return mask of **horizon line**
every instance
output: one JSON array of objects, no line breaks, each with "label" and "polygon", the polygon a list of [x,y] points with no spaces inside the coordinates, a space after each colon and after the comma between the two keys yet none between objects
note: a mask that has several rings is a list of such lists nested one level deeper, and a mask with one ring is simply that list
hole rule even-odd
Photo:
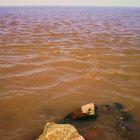
[{"label": "horizon line", "polygon": [[133,7],[131,8],[135,7],[133,8],[137,7],[135,8],[140,8],[140,6],[136,5],[131,5],[133,6],[129,5],[77,5],[79,4],[75,5],[64,5],[66,4],[62,5],[64,4],[60,5],[53,5],[49,4],[51,5],[44,4],[46,5],[41,4],[37,5],[38,4],[29,4],[21,5],[23,4],[19,4],[15,5],[0,5],[0,7],[27,7],[25,6],[30,7],[31,6],[40,7],[38,6],[45,7],[54,7],[52,6],[57,7],[129,7],[127,8],[131,7],[129,8]]}]

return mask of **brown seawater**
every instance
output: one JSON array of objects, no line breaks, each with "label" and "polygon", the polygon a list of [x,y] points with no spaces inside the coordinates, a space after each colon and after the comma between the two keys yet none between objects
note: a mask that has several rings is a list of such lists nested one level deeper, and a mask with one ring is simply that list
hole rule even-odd
[{"label": "brown seawater", "polygon": [[76,109],[81,105],[91,102],[95,102],[97,104],[110,104],[113,102],[118,102],[123,103],[136,120],[138,125],[140,122],[140,65],[140,8],[126,8],[92,7],[0,7],[0,140],[32,140],[38,135],[46,122],[61,119],[68,113]]}]

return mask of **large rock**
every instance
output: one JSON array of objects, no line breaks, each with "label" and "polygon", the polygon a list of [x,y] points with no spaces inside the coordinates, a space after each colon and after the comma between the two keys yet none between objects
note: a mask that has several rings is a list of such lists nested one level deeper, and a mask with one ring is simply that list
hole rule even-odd
[{"label": "large rock", "polygon": [[69,124],[57,124],[53,122],[49,122],[51,123],[47,123],[45,127],[43,132],[37,140],[85,140],[78,132],[74,126]]}]

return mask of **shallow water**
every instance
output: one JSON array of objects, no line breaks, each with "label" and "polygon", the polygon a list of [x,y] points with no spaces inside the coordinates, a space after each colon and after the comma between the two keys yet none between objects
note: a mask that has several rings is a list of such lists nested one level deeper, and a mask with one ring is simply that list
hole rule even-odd
[{"label": "shallow water", "polygon": [[109,104],[113,102],[119,102],[124,104],[134,117],[139,125],[140,123],[140,92],[140,46],[140,8],[127,8],[71,7],[0,7],[0,91],[0,138],[3,140],[32,140],[38,135],[46,122],[63,118],[66,114],[76,109],[81,105],[86,103],[93,102],[97,104]]}]

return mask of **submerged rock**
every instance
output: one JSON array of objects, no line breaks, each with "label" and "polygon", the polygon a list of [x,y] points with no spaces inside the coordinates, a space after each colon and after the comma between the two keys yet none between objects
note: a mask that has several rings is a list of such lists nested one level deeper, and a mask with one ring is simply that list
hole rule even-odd
[{"label": "submerged rock", "polygon": [[119,134],[124,137],[127,137],[132,136],[132,135],[134,131],[133,132],[134,128],[133,130],[134,124],[134,120],[132,116],[130,114],[125,108],[122,104],[118,103],[114,103],[110,105],[102,105],[98,106],[98,110],[97,111],[100,117],[104,116],[108,116],[109,119],[110,117],[110,121],[111,119],[114,126],[113,130],[114,128],[117,132]]},{"label": "submerged rock", "polygon": [[133,133],[134,132],[133,129],[134,122],[132,116],[126,110],[122,104],[118,103],[114,103],[110,105],[100,105],[96,106],[92,103],[86,105],[84,105],[78,110],[75,111],[71,113],[65,117],[60,121],[57,123],[64,123],[62,124],[68,123],[74,125],[75,127],[86,140],[96,140],[104,138],[106,140],[115,140],[116,138],[120,140],[131,140],[131,139],[135,140]]},{"label": "submerged rock", "polygon": [[59,124],[52,122],[48,123],[47,123],[42,134],[41,134],[37,140],[85,140],[78,132],[75,127],[69,124]]}]

